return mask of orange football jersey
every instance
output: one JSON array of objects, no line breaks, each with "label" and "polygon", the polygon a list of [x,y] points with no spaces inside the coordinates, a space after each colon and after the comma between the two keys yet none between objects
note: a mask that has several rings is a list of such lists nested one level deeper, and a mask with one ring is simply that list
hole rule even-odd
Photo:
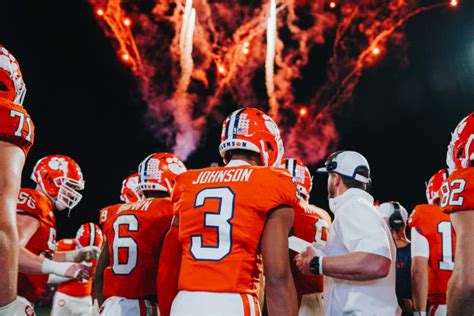
[{"label": "orange football jersey", "polygon": [[0,141],[8,142],[18,146],[24,151],[25,155],[27,155],[34,141],[34,125],[29,115],[23,107],[12,102],[6,99],[0,98]]},{"label": "orange football jersey", "polygon": [[[331,221],[330,217],[326,211],[315,206],[306,203],[302,201],[299,207],[295,208],[295,213],[294,222],[291,235],[295,236],[311,243],[315,242],[324,246],[327,241],[328,231]],[[295,258],[297,253],[291,250],[290,257],[290,263],[297,291],[299,296],[307,294],[323,292],[323,276],[304,276],[296,266]]]},{"label": "orange football jersey", "polygon": [[[58,287],[58,291],[67,295],[75,297],[84,297],[92,295],[92,289],[93,279],[91,276],[87,281],[83,282],[77,280],[73,280],[59,284]],[[77,245],[76,243],[76,239],[71,238],[69,239],[62,239],[58,241],[57,246],[57,251],[71,251],[76,250]],[[92,260],[92,275],[94,275],[96,267],[97,260]]]},{"label": "orange football jersey", "polygon": [[247,293],[257,295],[262,264],[260,241],[268,213],[275,208],[285,205],[295,208],[299,204],[296,187],[287,171],[282,169],[250,166],[222,167],[187,171],[177,177],[172,199],[174,211],[179,217],[179,238],[183,251],[178,286],[179,290],[219,292]]},{"label": "orange football jersey", "polygon": [[[21,189],[18,197],[17,212],[18,215],[24,215],[33,217],[39,221],[40,225],[36,232],[30,239],[25,248],[36,255],[41,255],[49,259],[53,258],[56,247],[56,220],[53,211],[53,206],[50,200],[42,193],[36,190],[30,189]],[[48,275],[38,275],[19,273],[18,282],[18,295],[24,297],[33,303],[43,294],[48,279]]]},{"label": "orange football jersey", "polygon": [[117,207],[109,208],[113,212],[108,212],[108,216],[104,220],[103,231],[108,241],[110,264],[104,271],[104,284],[103,293],[105,297],[118,296],[131,299],[150,298],[156,298],[156,281],[159,257],[163,239],[170,227],[173,214],[170,198],[160,198],[158,199],[147,199],[143,201],[129,204],[121,204]]},{"label": "orange football jersey", "polygon": [[442,212],[440,208],[433,205],[424,204],[417,205],[410,216],[409,223],[410,228],[414,228],[429,241],[429,280],[428,301],[431,303],[442,304],[446,304],[447,285],[452,273],[454,266],[454,253],[456,245],[456,236],[450,220],[450,216]]},{"label": "orange football jersey", "polygon": [[459,169],[454,171],[443,184],[439,192],[439,194],[443,211],[448,213],[467,210],[474,210],[474,166],[469,168]]}]

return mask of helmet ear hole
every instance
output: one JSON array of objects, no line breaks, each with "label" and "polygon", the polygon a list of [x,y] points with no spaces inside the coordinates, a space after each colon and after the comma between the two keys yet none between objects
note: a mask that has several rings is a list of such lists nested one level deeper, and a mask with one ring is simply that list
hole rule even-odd
[{"label": "helmet ear hole", "polygon": [[273,152],[274,151],[273,147],[270,142],[266,142],[266,143],[268,150],[269,151]]},{"label": "helmet ear hole", "polygon": [[6,85],[2,82],[0,82],[0,91],[8,91],[8,89]]}]

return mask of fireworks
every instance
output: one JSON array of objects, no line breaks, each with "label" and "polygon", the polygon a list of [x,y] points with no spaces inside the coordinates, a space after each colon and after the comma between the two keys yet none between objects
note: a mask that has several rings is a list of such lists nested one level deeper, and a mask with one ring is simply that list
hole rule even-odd
[{"label": "fireworks", "polygon": [[302,117],[306,117],[308,113],[308,111],[307,107],[303,107],[299,109],[299,116]]},{"label": "fireworks", "polygon": [[[391,54],[403,54],[403,26],[407,20],[422,12],[436,8],[460,5],[456,0],[434,0],[424,7],[416,0],[381,0],[376,3],[372,0],[347,1],[307,0],[275,0],[249,1],[247,5],[238,5],[234,2],[199,0],[157,0],[153,8],[146,10],[134,1],[116,0],[89,0],[107,36],[113,39],[121,59],[137,78],[143,99],[148,103],[151,128],[184,160],[198,145],[209,117],[222,117],[236,107],[269,104],[264,108],[282,127],[288,154],[309,163],[319,162],[337,143],[337,135],[331,114],[350,99],[365,69],[381,62],[389,44]],[[322,63],[321,74],[301,74],[312,58],[322,58],[321,49],[332,47],[330,57]],[[295,81],[301,81],[315,89],[313,95],[303,97],[295,94]],[[302,108],[296,104],[312,104]],[[319,82],[314,79],[323,77],[325,81]]]}]

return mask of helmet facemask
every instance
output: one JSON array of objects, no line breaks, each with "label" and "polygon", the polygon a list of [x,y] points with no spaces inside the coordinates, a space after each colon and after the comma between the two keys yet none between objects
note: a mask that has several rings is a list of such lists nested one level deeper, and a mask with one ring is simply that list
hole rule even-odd
[{"label": "helmet facemask", "polygon": [[55,207],[61,211],[67,208],[69,209],[69,212],[80,202],[83,196],[78,190],[84,190],[84,181],[79,181],[65,177],[58,177],[54,179],[54,183],[59,189],[57,196],[55,198]]}]

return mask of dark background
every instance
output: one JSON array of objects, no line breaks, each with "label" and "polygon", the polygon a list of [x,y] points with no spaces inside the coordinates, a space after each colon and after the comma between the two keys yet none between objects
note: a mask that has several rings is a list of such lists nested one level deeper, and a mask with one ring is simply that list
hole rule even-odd
[{"label": "dark background", "polygon": [[[86,181],[85,197],[68,220],[66,212],[58,214],[58,227],[59,237],[73,236],[82,222],[97,220],[101,207],[119,202],[121,182],[149,153],[166,150],[147,128],[144,117],[146,106],[137,94],[135,79],[117,57],[111,41],[105,37],[94,16],[93,8],[84,0],[58,0],[44,1],[9,0],[2,3],[2,17],[0,21],[0,41],[19,59],[28,91],[24,104],[35,122],[37,136],[25,167],[23,185],[30,188],[35,184],[28,178],[36,161],[47,154],[59,153],[70,155],[81,165]],[[447,8],[429,12],[414,18],[406,26],[408,63],[402,65],[399,58],[390,57],[390,52],[374,67],[366,71],[351,103],[342,107],[335,117],[340,137],[339,148],[357,150],[367,156],[372,168],[374,197],[379,201],[398,200],[410,211],[416,204],[425,202],[425,182],[434,172],[445,166],[446,147],[450,140],[450,134],[460,119],[474,109],[474,1],[465,0],[457,9]],[[197,151],[187,162],[189,168],[203,167],[214,161],[220,161],[217,147],[219,134],[211,132]],[[316,175],[312,200],[327,209],[326,178]],[[211,131],[218,130],[218,126],[211,126]]]}]

